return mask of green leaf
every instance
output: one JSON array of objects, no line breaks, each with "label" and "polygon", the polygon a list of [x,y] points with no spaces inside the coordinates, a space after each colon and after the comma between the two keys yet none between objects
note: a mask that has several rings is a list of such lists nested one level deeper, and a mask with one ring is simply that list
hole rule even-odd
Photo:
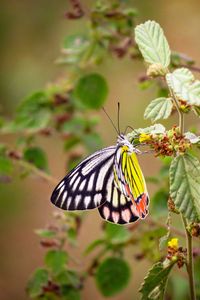
[{"label": "green leaf", "polygon": [[3,131],[6,132],[17,132],[25,128],[27,132],[33,133],[43,128],[47,127],[48,124],[50,120],[51,115],[50,106],[50,102],[46,94],[42,91],[38,91],[33,94],[22,101],[17,110],[16,117],[14,121],[4,126]]},{"label": "green leaf", "polygon": [[144,58],[146,62],[150,64],[154,64],[158,63],[162,65],[165,69],[169,65],[170,61],[170,55],[171,55],[168,43],[165,37],[162,29],[159,24],[154,21],[148,21],[143,24],[138,25],[135,29],[135,39]]},{"label": "green leaf", "polygon": [[59,250],[49,250],[45,257],[45,264],[50,268],[53,273],[57,274],[63,270],[66,266],[67,261],[68,257],[67,253],[65,251]]},{"label": "green leaf", "polygon": [[82,141],[85,145],[86,148],[91,152],[91,151],[95,151],[101,147],[102,146],[102,142],[101,138],[98,133],[94,132],[90,132],[92,133],[88,133],[82,136]]},{"label": "green leaf", "polygon": [[199,198],[200,192],[200,164],[198,159],[188,154],[180,155],[175,158],[172,162],[170,168],[170,194],[178,210],[190,221],[200,221],[200,196]]},{"label": "green leaf", "polygon": [[37,229],[39,230],[35,230],[35,233],[39,236],[43,238],[51,238],[55,237],[56,233],[55,231],[46,229]]},{"label": "green leaf", "polygon": [[80,300],[81,298],[80,299],[80,294],[79,290],[73,288],[66,285],[62,286],[61,287],[61,297],[62,295],[61,299],[64,300]]},{"label": "green leaf", "polygon": [[165,98],[161,97],[161,98],[154,99],[147,107],[144,114],[144,118],[146,119],[150,119],[153,121],[155,121],[159,119],[167,119],[170,115],[172,111],[173,105],[172,100],[169,98]]},{"label": "green leaf", "polygon": [[168,210],[167,205],[167,201],[169,197],[169,193],[163,188],[159,189],[154,195],[151,200],[151,206],[153,215],[162,216],[160,215],[166,214]]},{"label": "green leaf", "polygon": [[2,155],[0,155],[0,175],[10,175],[13,169],[13,165],[11,160],[8,158]]},{"label": "green leaf", "polygon": [[98,74],[94,73],[93,74],[89,74],[84,76],[79,79],[75,87],[74,95],[79,101],[87,107],[93,109],[99,109],[104,103],[106,99],[108,92],[108,86],[106,81],[103,76],[102,76]]},{"label": "green leaf", "polygon": [[47,159],[46,154],[41,148],[37,147],[29,147],[31,148],[27,148],[24,152],[24,159],[29,162],[36,166],[38,168],[44,170],[48,170],[48,163]]},{"label": "green leaf", "polygon": [[95,240],[87,246],[87,247],[84,252],[85,255],[87,255],[97,248],[98,246],[106,244],[104,243],[106,242],[102,239],[98,239],[96,240]]},{"label": "green leaf", "polygon": [[167,83],[168,85],[173,91],[179,99],[187,102],[192,105],[196,105],[199,106],[200,104],[200,81],[198,80],[194,81],[194,77],[191,71],[185,68],[180,68],[171,73],[167,74],[166,77]]},{"label": "green leaf", "polygon": [[108,297],[112,296],[118,293],[124,289],[127,285],[130,279],[130,273],[131,275],[129,264],[128,266],[127,262],[120,258],[116,258],[112,257],[113,258],[108,258],[103,261],[99,266],[95,275],[97,285],[99,289],[103,296]]},{"label": "green leaf", "polygon": [[141,300],[148,300],[163,299],[165,290],[166,287],[169,274],[173,266],[174,265],[168,262],[166,266],[165,267],[165,262],[163,263],[159,262],[155,264],[154,264],[152,268],[149,271],[147,275],[144,279],[144,281],[139,291],[143,294]]},{"label": "green leaf", "polygon": [[56,281],[57,282],[61,285],[66,285],[71,286],[75,288],[77,288],[79,287],[81,283],[77,273],[71,270],[65,270],[67,269],[63,270],[55,277]]},{"label": "green leaf", "polygon": [[48,283],[48,272],[46,269],[40,268],[34,272],[34,273],[32,277],[29,281],[27,286],[27,290],[29,295],[31,298],[35,298],[41,295],[43,291],[43,287]]},{"label": "green leaf", "polygon": [[69,136],[64,142],[64,149],[67,151],[71,150],[73,148],[79,144],[80,142],[80,138],[73,135],[71,136]]},{"label": "green leaf", "polygon": [[131,238],[131,234],[127,227],[121,226],[114,224],[110,223],[106,223],[105,231],[106,239],[113,244],[121,244],[126,242],[130,240]]},{"label": "green leaf", "polygon": [[63,56],[56,61],[59,63],[64,63],[71,64],[75,64],[81,60],[84,54],[87,50],[89,46],[89,42],[85,35],[75,34],[73,35],[68,35],[64,40],[64,42],[62,52]]}]

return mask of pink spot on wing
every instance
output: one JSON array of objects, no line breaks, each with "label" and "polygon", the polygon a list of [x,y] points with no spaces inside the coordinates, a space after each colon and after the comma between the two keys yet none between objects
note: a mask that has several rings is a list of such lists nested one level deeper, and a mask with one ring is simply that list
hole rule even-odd
[{"label": "pink spot on wing", "polygon": [[124,221],[128,223],[129,222],[131,217],[131,213],[130,213],[129,209],[124,209],[126,210],[123,210],[121,214],[123,219],[124,219]]},{"label": "pink spot on wing", "polygon": [[110,209],[109,211],[108,207],[105,206],[103,209],[103,213],[105,217],[105,219],[108,219],[110,215]]},{"label": "pink spot on wing", "polygon": [[117,212],[112,212],[112,217],[115,223],[118,223],[119,219],[119,213]]},{"label": "pink spot on wing", "polygon": [[130,207],[133,214],[134,215],[138,217],[139,217],[139,213],[138,212],[135,204],[132,204],[131,207]]}]

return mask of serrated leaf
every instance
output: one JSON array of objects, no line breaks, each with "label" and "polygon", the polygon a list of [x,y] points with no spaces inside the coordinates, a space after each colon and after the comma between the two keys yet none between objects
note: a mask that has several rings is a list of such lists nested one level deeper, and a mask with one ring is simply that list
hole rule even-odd
[{"label": "serrated leaf", "polygon": [[139,291],[143,294],[141,300],[152,300],[163,299],[166,286],[168,277],[173,266],[174,265],[169,263],[167,266],[164,266],[164,263],[158,262],[150,269],[147,275],[144,279],[144,281]]},{"label": "serrated leaf", "polygon": [[108,92],[108,86],[106,81],[104,77],[103,76],[96,73],[92,73],[92,74],[85,75],[80,78],[77,83],[75,87],[74,94],[77,99],[83,104],[87,107],[93,109],[98,109],[102,106],[106,99]]},{"label": "serrated leaf", "polygon": [[112,296],[118,293],[124,289],[127,285],[130,279],[130,268],[126,261],[120,258],[116,258],[112,257],[113,258],[108,258],[103,261],[99,266],[95,275],[96,282],[99,289],[103,296],[108,297]]},{"label": "serrated leaf", "polygon": [[198,80],[194,81],[194,77],[191,71],[185,68],[181,68],[176,70],[172,73],[167,74],[166,77],[167,82],[168,86],[172,89],[176,96],[180,99],[187,102],[192,105],[196,105],[199,106],[200,104],[200,81]]},{"label": "serrated leaf", "polygon": [[147,107],[144,114],[144,118],[146,119],[150,119],[153,121],[155,121],[159,119],[167,119],[170,115],[172,111],[173,105],[173,104],[170,98],[166,98],[162,97],[160,98],[154,99]]},{"label": "serrated leaf", "polygon": [[24,159],[29,162],[36,166],[38,168],[44,170],[48,170],[48,163],[46,154],[41,148],[37,147],[28,147],[24,152]]},{"label": "serrated leaf", "polygon": [[45,262],[46,266],[50,268],[53,273],[57,274],[62,271],[63,271],[65,267],[67,262],[68,256],[66,252],[61,250],[51,250],[49,251],[48,251],[45,257]]},{"label": "serrated leaf", "polygon": [[175,158],[172,162],[170,168],[170,194],[178,210],[190,221],[194,221],[198,222],[200,219],[200,196],[199,198],[200,192],[200,164],[198,159],[188,154],[183,154],[185,155],[180,155]]},{"label": "serrated leaf", "polygon": [[29,295],[31,298],[35,298],[41,295],[43,290],[42,288],[48,283],[48,272],[46,269],[40,268],[34,272],[34,273],[32,277],[29,281],[27,286],[27,290]]},{"label": "serrated leaf", "polygon": [[166,39],[162,29],[159,24],[154,21],[148,21],[143,24],[138,25],[135,29],[135,39],[144,58],[147,63],[151,64],[160,63],[163,67],[167,68],[170,62],[170,55],[171,55],[168,43]]},{"label": "serrated leaf", "polygon": [[124,243],[130,240],[131,236],[131,234],[127,227],[119,226],[115,224],[110,223],[106,223],[105,231],[106,239],[113,244],[115,244],[115,245]]}]

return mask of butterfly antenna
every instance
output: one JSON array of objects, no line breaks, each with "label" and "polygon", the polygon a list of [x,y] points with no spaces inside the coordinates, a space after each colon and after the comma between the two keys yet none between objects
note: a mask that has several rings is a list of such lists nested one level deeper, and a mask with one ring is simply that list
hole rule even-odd
[{"label": "butterfly antenna", "polygon": [[117,118],[118,118],[117,122],[118,130],[118,134],[120,134],[120,104],[118,101],[118,114]]},{"label": "butterfly antenna", "polygon": [[102,109],[110,121],[114,128],[117,133],[118,135],[119,133],[119,132],[113,121],[110,117],[106,111],[104,107],[102,107]]}]

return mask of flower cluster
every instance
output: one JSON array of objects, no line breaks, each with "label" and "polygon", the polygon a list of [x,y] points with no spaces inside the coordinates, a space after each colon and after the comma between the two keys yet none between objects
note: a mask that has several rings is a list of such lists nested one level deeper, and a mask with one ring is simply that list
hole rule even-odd
[{"label": "flower cluster", "polygon": [[168,245],[167,252],[168,250],[167,259],[169,259],[171,261],[176,262],[178,267],[180,268],[185,264],[186,260],[187,250],[185,248],[181,247],[179,247],[178,239],[176,238],[172,238],[169,242],[168,240]]},{"label": "flower cluster", "polygon": [[185,151],[191,147],[191,142],[185,137],[181,134],[179,128],[175,126],[172,129],[163,133],[158,134],[144,133],[140,133],[139,138],[139,142],[142,143],[146,143],[146,144],[151,146],[155,152],[156,156],[173,156],[177,154],[177,153],[181,154],[185,153]]}]

